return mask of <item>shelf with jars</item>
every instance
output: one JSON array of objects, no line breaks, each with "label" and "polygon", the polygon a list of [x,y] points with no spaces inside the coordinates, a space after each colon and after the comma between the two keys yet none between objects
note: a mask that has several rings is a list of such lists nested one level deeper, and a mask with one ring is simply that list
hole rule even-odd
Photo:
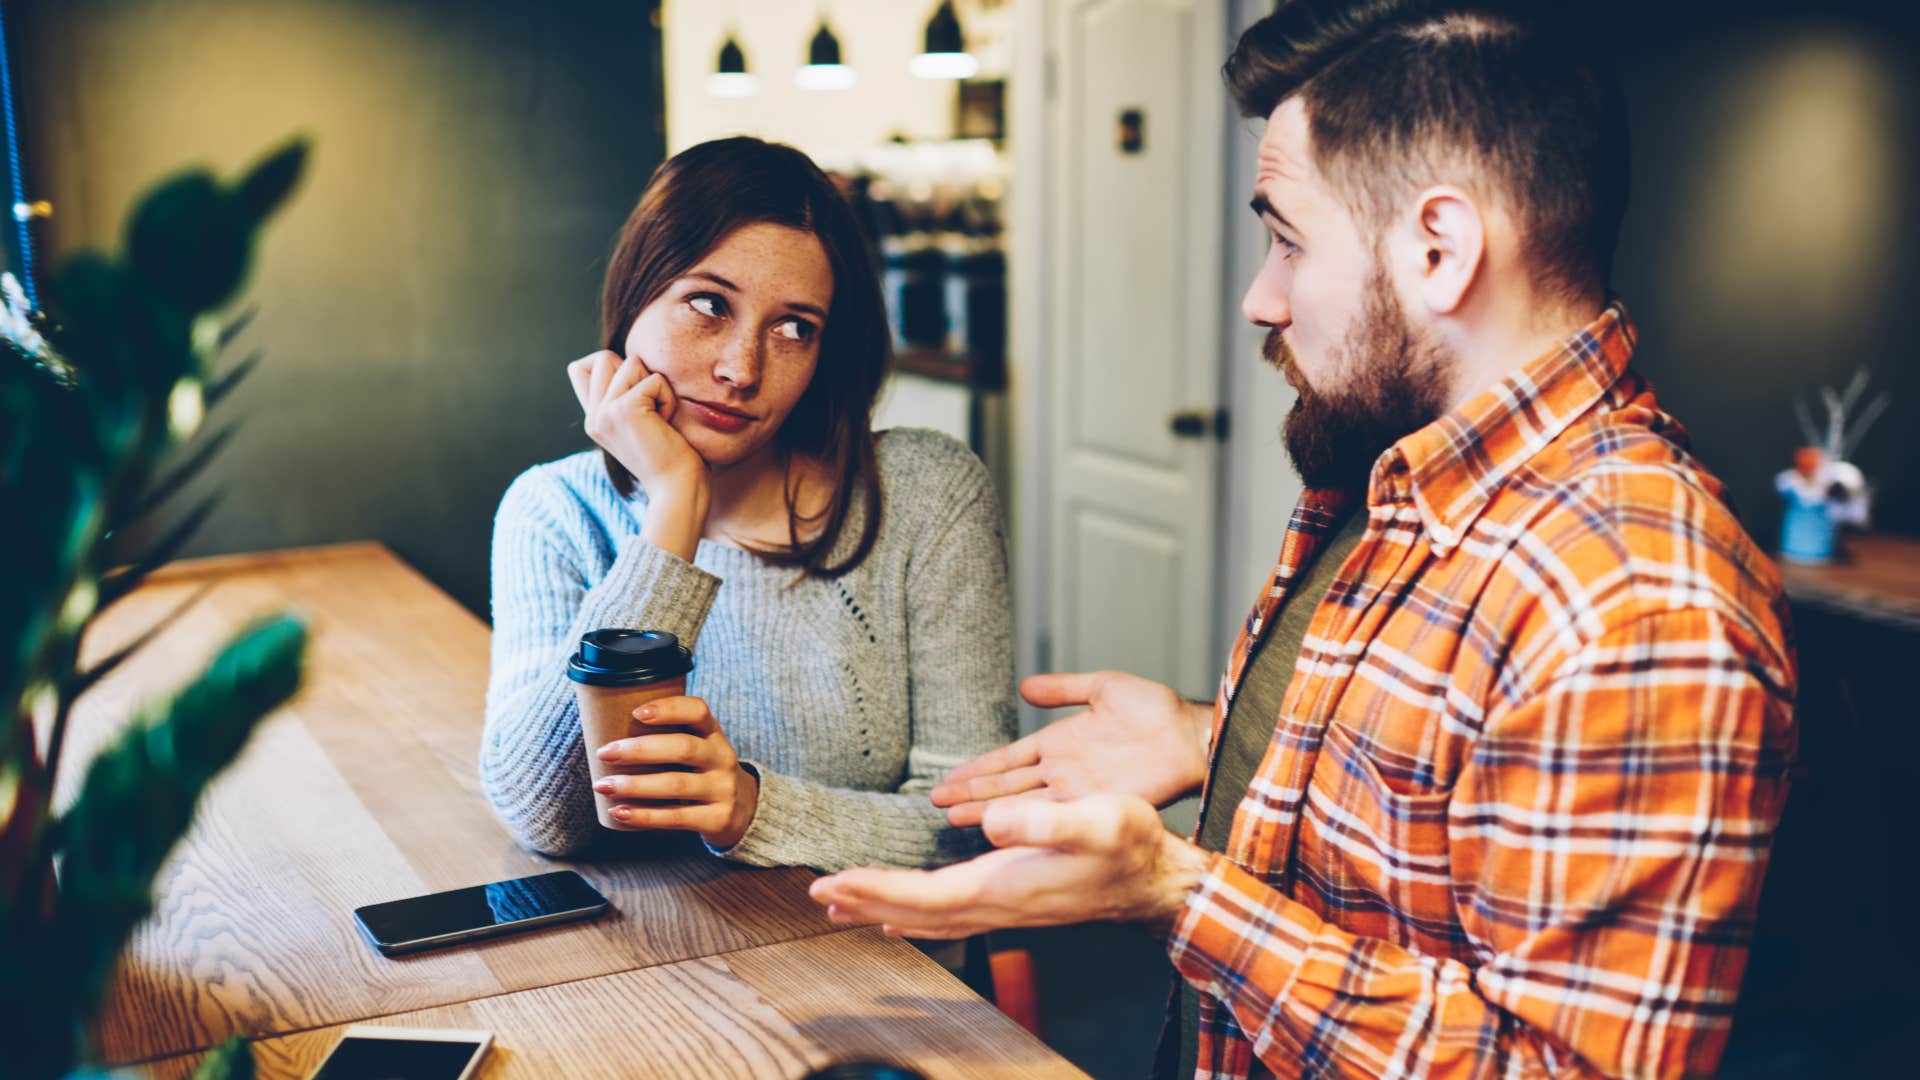
[{"label": "shelf with jars", "polygon": [[873,245],[893,337],[896,370],[966,385],[980,391],[1002,390],[1006,382],[1007,263],[1004,245],[1005,159],[989,140],[888,143],[840,170]]}]

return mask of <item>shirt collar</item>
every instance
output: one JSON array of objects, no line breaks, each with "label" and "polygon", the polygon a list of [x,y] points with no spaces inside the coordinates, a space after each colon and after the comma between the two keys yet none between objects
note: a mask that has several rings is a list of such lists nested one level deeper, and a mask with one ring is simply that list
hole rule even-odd
[{"label": "shirt collar", "polygon": [[1616,299],[1594,320],[1569,339],[1429,425],[1399,440],[1376,462],[1369,484],[1369,505],[1412,500],[1435,548],[1443,551],[1457,545],[1506,480],[1605,395],[1627,368],[1638,335],[1622,302]]}]

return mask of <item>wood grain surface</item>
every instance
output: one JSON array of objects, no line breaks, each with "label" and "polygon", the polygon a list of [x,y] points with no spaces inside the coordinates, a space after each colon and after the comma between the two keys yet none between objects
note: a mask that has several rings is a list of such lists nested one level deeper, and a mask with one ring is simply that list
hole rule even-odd
[{"label": "wood grain surface", "polygon": [[[829,1063],[861,1059],[887,1059],[917,1069],[933,1080],[952,1078],[1077,1077],[1085,1076],[913,948],[869,928],[835,933],[387,1017],[379,1022],[393,1026],[475,1028],[494,1031],[495,1042],[480,1073],[481,1080],[671,1078],[742,1078],[792,1080]],[[317,1068],[341,1033],[336,1027],[263,1040],[253,1047],[262,1080],[301,1080]],[[152,1063],[145,1070],[157,1080],[185,1080],[199,1055],[189,1055]]]},{"label": "wood grain surface", "polygon": [[178,563],[101,617],[87,638],[85,655],[96,659],[125,643],[204,584],[212,588],[194,608],[80,702],[62,769],[61,800],[71,797],[85,761],[146,702],[177,687],[202,667],[228,635],[256,615],[292,606],[306,614],[312,633],[306,681],[298,697],[264,723],[238,763],[212,785],[194,828],[160,875],[154,916],[135,938],[97,1027],[98,1051],[111,1063],[207,1048],[232,1033],[275,1034],[463,1001],[834,931],[805,893],[810,871],[739,869],[678,843],[618,861],[571,864],[610,898],[617,912],[601,920],[401,960],[383,958],[358,935],[350,911],[360,905],[551,870],[557,864],[517,849],[480,794],[476,769],[487,667],[488,628],[384,548],[364,544]]},{"label": "wood grain surface", "polygon": [[1805,565],[1782,560],[1780,564],[1787,591],[1795,602],[1816,604],[1865,618],[1896,624],[1911,629],[1920,629],[1920,540],[1870,534],[1844,537],[1840,545],[1841,560],[1825,565]]}]

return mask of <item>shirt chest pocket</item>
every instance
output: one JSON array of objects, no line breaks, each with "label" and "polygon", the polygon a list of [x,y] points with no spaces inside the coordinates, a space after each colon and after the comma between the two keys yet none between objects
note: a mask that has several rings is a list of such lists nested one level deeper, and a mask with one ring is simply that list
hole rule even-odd
[{"label": "shirt chest pocket", "polygon": [[1430,953],[1450,954],[1461,939],[1451,902],[1447,819],[1452,792],[1422,788],[1382,769],[1355,731],[1338,720],[1329,721],[1307,785],[1296,850],[1297,896],[1315,899],[1349,931],[1383,938]]}]

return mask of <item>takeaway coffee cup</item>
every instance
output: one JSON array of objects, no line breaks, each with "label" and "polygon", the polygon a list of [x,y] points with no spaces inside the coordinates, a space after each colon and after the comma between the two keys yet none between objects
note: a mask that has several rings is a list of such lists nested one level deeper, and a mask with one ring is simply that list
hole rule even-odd
[{"label": "takeaway coffee cup", "polygon": [[[599,748],[610,742],[644,733],[659,732],[662,728],[639,724],[631,715],[635,709],[654,700],[685,694],[687,673],[694,667],[690,651],[679,643],[675,635],[664,631],[603,628],[585,633],[567,667],[577,695],[587,759],[593,782],[614,774],[639,775],[661,771],[662,766],[616,766],[604,762],[596,755]],[[595,792],[597,816],[602,827],[625,831],[644,831],[609,816],[617,801]]]}]

